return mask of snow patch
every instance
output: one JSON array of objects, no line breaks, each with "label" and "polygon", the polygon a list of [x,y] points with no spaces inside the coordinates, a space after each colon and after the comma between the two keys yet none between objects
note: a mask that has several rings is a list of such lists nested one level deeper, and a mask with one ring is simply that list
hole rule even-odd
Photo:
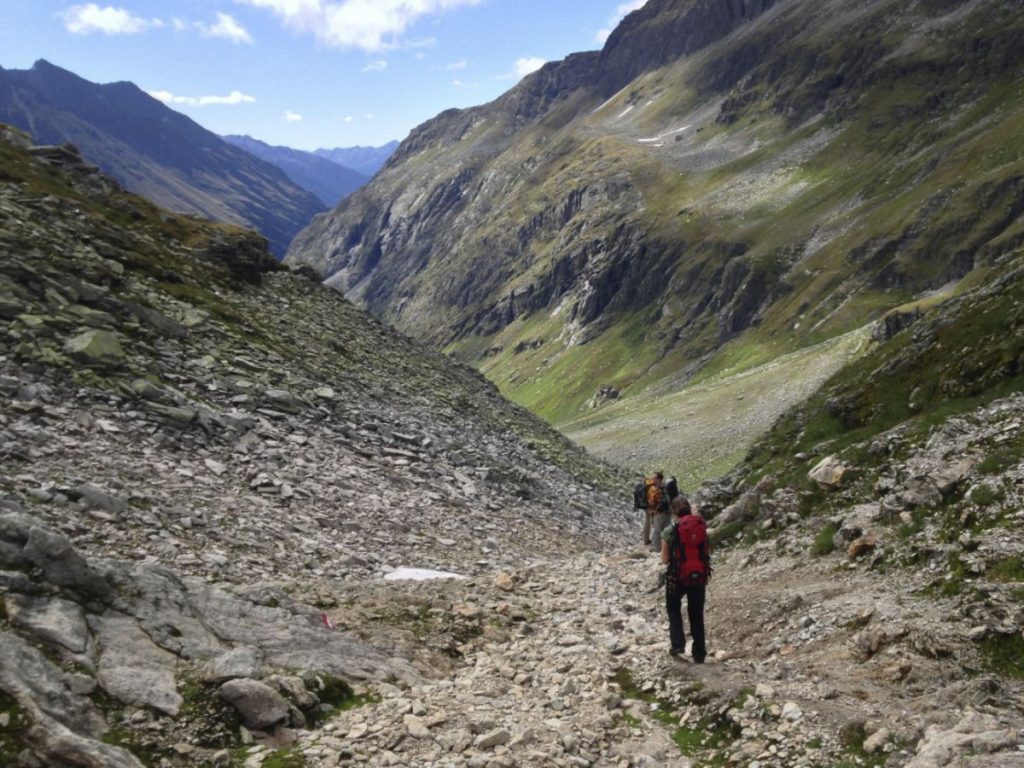
[{"label": "snow patch", "polygon": [[692,125],[686,125],[674,130],[666,132],[654,137],[638,139],[638,143],[654,143],[658,146],[662,146],[661,144],[657,144],[657,142],[662,142],[665,138],[689,129]]},{"label": "snow patch", "polygon": [[416,581],[424,581],[444,579],[456,579],[463,580],[469,577],[451,572],[415,568],[401,567],[389,573],[384,576],[384,580],[389,581],[407,580]]},{"label": "snow patch", "polygon": [[620,119],[624,117],[628,114],[634,109],[634,105],[631,105],[625,109],[616,119]]},{"label": "snow patch", "polygon": [[629,86],[627,85],[618,92],[612,96],[602,104],[591,112],[591,114],[595,114],[603,109],[607,106],[626,90]]}]

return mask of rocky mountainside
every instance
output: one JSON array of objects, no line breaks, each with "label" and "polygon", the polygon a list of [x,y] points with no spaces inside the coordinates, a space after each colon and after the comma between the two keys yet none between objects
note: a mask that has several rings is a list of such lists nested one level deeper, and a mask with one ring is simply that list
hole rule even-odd
[{"label": "rocky mountainside", "polygon": [[[449,570],[472,576],[558,554],[600,548],[623,541],[629,520],[604,490],[623,481],[619,472],[590,458],[522,409],[508,403],[479,374],[399,337],[308,277],[281,271],[256,234],[170,215],[127,193],[67,148],[32,147],[24,136],[6,129],[0,149],[0,314],[5,326],[0,358],[0,448],[4,469],[0,484],[0,763],[7,765],[136,765],[162,759],[180,765],[208,764],[222,748],[241,746],[239,724],[262,730],[283,720],[307,725],[351,696],[349,685],[371,680],[418,682],[436,675],[434,659],[399,661],[393,648],[324,626],[320,613],[339,604],[333,583],[374,584],[400,566]],[[219,703],[238,695],[243,716]],[[268,702],[272,716],[253,714],[254,702]]]},{"label": "rocky mountainside", "polygon": [[313,194],[328,207],[332,207],[368,181],[369,176],[312,153],[280,146],[272,146],[251,137],[230,135],[221,137],[228,143],[238,147],[284,171],[293,182]]},{"label": "rocky mountainside", "polygon": [[313,154],[322,157],[345,167],[351,168],[369,177],[375,175],[385,164],[397,149],[399,145],[399,141],[391,141],[378,147],[365,146],[327,148],[316,149]]},{"label": "rocky mountainside", "polygon": [[1020,81],[1024,16],[1019,4],[993,0],[937,2],[917,0],[738,0],[731,2],[652,0],[625,19],[601,50],[550,63],[489,105],[445,112],[414,130],[373,182],[297,236],[286,262],[312,265],[332,285],[382,318],[475,364],[514,399],[558,424],[584,412],[602,390],[633,398],[654,382],[665,387],[731,364],[753,365],[862,327],[890,309],[964,291],[1021,241],[1024,165],[1018,126],[1024,110]]},{"label": "rocky mountainside", "polygon": [[[695,500],[712,520],[716,567],[707,608],[711,656],[702,667],[669,655],[656,561],[633,545],[640,532],[624,498],[607,494],[629,479],[583,453],[497,392],[477,373],[399,336],[319,285],[310,272],[286,273],[252,233],[172,215],[128,194],[67,148],[33,147],[25,135],[4,129],[0,143],[0,458],[0,764],[13,766],[182,767],[474,766],[828,768],[1011,768],[1024,765],[1024,639],[1021,494],[1024,401],[1019,394],[1018,283],[1006,278],[935,312],[890,319],[885,343],[826,389],[827,401],[781,420],[735,478],[704,486]],[[929,357],[930,342],[984,345],[1003,327],[996,365],[954,387],[967,356]],[[438,569],[467,578],[415,582],[406,567]]]},{"label": "rocky mountainside", "polygon": [[72,143],[123,186],[169,210],[199,214],[212,219],[255,229],[267,237],[272,252],[282,257],[294,235],[327,205],[296,184],[280,169],[237,148],[149,96],[132,83],[94,84],[41,59],[30,70],[0,70],[0,120],[31,133],[40,144]]}]

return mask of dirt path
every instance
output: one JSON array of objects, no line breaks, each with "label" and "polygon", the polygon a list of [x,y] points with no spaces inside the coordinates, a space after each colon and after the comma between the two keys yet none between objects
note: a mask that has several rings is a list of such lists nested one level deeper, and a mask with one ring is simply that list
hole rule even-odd
[{"label": "dirt path", "polygon": [[[830,560],[813,562],[774,556],[766,549],[720,557],[708,602],[709,663],[698,665],[668,656],[667,626],[660,589],[650,593],[662,566],[640,551],[542,564],[487,579],[382,586],[350,610],[390,615],[388,632],[369,628],[356,612],[334,611],[339,624],[360,625],[380,643],[390,637],[396,654],[418,659],[433,680],[410,690],[381,686],[381,702],[347,712],[301,745],[312,765],[495,766],[669,766],[738,765],[752,768],[875,765],[908,765],[927,727],[952,728],[972,709],[1002,715],[1004,735],[1020,728],[1021,689],[994,691],[990,680],[971,672],[970,648],[962,622],[948,615],[948,605],[912,596],[922,577],[888,582]],[[1014,758],[1016,747],[1012,734],[993,760]],[[402,617],[417,617],[402,629]]]}]

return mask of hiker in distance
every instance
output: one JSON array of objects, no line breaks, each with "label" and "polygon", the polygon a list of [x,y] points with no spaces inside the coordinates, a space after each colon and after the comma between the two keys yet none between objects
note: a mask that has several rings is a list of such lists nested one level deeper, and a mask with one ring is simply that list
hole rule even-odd
[{"label": "hiker in distance", "polygon": [[685,652],[686,636],[680,606],[685,595],[687,603],[687,613],[692,639],[691,653],[694,663],[704,663],[706,652],[704,613],[707,583],[711,575],[710,550],[704,518],[692,512],[688,499],[678,495],[672,502],[672,523],[661,533],[661,562],[667,566],[666,581],[666,606],[669,622],[671,656],[679,656]]}]

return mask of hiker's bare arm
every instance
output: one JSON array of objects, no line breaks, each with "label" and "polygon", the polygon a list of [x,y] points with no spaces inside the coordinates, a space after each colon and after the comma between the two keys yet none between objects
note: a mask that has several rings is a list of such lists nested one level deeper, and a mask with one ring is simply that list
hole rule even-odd
[{"label": "hiker's bare arm", "polygon": [[669,544],[667,541],[661,540],[661,564],[668,564],[670,559]]}]

